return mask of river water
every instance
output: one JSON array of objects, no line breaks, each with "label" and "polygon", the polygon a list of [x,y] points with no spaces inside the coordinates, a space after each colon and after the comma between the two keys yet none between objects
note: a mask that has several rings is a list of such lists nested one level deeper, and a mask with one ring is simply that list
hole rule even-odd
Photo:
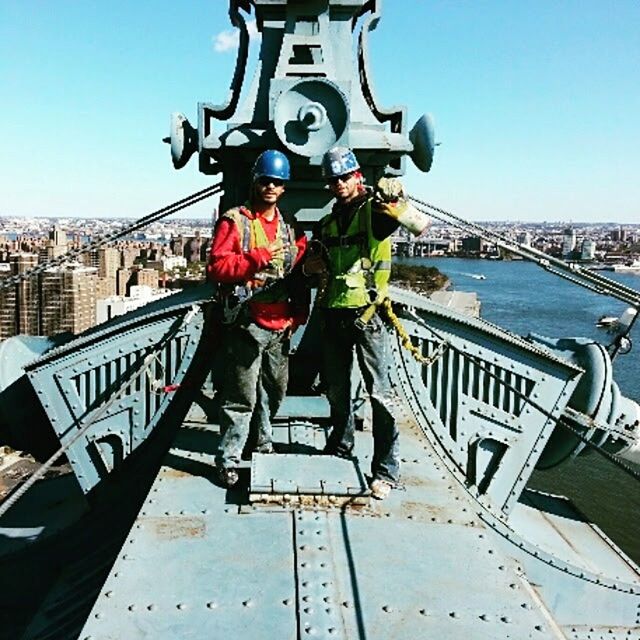
[{"label": "river water", "polygon": [[[396,258],[397,263],[435,266],[450,279],[454,290],[476,292],[481,302],[481,317],[521,335],[533,333],[554,337],[588,337],[607,344],[611,339],[606,330],[596,327],[597,319],[604,315],[619,316],[626,307],[624,303],[589,291],[548,273],[533,263],[522,261],[469,260],[450,258]],[[626,474],[594,451],[550,470],[535,473],[530,483],[533,487],[569,497],[583,513],[597,524],[630,556],[640,563],[640,537],[638,531],[640,520],[640,482]],[[631,334],[636,344],[629,354],[618,356],[614,363],[614,376],[623,394],[640,403],[640,320]],[[640,291],[640,274],[603,272],[607,276]],[[473,278],[482,274],[486,279]],[[640,466],[634,468],[640,473]]]}]

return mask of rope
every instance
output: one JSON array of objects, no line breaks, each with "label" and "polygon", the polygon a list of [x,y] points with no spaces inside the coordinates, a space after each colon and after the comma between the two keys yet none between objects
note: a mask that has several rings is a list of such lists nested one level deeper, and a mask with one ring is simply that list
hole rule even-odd
[{"label": "rope", "polygon": [[399,338],[403,348],[407,350],[417,362],[429,366],[435,362],[446,350],[451,345],[445,340],[441,340],[437,350],[430,356],[424,356],[417,347],[413,344],[409,335],[395,313],[389,298],[385,298],[380,305],[382,309],[384,316],[388,323],[395,331]]},{"label": "rope", "polygon": [[184,198],[143,217],[117,231],[108,234],[98,240],[86,244],[79,248],[74,248],[62,255],[40,264],[21,274],[17,274],[4,279],[0,283],[0,291],[7,289],[20,282],[28,279],[52,267],[61,265],[75,259],[81,255],[95,250],[150,224],[170,215],[178,212],[210,197],[222,191],[221,182]]}]

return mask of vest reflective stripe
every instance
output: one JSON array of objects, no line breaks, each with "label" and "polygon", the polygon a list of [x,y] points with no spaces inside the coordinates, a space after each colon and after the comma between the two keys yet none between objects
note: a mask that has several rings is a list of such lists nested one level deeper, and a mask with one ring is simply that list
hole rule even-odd
[{"label": "vest reflective stripe", "polygon": [[[288,294],[283,286],[270,286],[268,291],[260,293],[261,289],[277,280],[283,278],[291,269],[297,256],[298,250],[296,243],[295,230],[285,222],[283,217],[278,210],[278,228],[276,232],[276,240],[282,239],[284,251],[284,257],[275,262],[275,269],[268,269],[262,272],[255,274],[254,278],[243,285],[234,287],[234,292],[241,300],[250,297],[255,301],[264,303],[277,302],[287,302]],[[223,216],[234,221],[239,232],[241,245],[244,252],[257,248],[267,247],[270,243],[267,238],[264,228],[258,218],[249,218],[244,207],[227,211]]]},{"label": "vest reflective stripe", "polygon": [[329,308],[352,308],[367,306],[375,299],[381,299],[387,296],[391,267],[391,239],[378,240],[373,236],[371,220],[371,201],[368,200],[356,211],[345,234],[340,235],[336,218],[332,213],[320,221],[321,238],[327,249],[329,255],[330,269],[329,280],[320,304]]}]

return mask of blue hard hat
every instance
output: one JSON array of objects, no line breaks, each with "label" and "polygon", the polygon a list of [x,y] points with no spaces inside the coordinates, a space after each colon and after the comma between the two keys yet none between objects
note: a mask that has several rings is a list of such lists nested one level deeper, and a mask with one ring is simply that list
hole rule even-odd
[{"label": "blue hard hat", "polygon": [[345,175],[351,173],[360,169],[360,166],[352,150],[346,147],[334,147],[325,153],[322,160],[322,170],[324,178],[331,178]]},{"label": "blue hard hat", "polygon": [[275,150],[267,150],[258,157],[254,165],[252,174],[254,180],[263,177],[269,177],[286,181],[290,180],[290,164],[288,159],[282,152]]}]

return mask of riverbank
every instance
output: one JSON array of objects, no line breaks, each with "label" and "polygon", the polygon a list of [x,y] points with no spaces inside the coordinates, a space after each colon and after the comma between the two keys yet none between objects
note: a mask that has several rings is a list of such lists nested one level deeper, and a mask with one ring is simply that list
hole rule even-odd
[{"label": "riverbank", "polygon": [[435,267],[416,264],[405,264],[393,263],[391,270],[391,284],[404,288],[410,289],[413,292],[428,296],[437,291],[445,290],[450,284],[448,277],[442,273]]}]

